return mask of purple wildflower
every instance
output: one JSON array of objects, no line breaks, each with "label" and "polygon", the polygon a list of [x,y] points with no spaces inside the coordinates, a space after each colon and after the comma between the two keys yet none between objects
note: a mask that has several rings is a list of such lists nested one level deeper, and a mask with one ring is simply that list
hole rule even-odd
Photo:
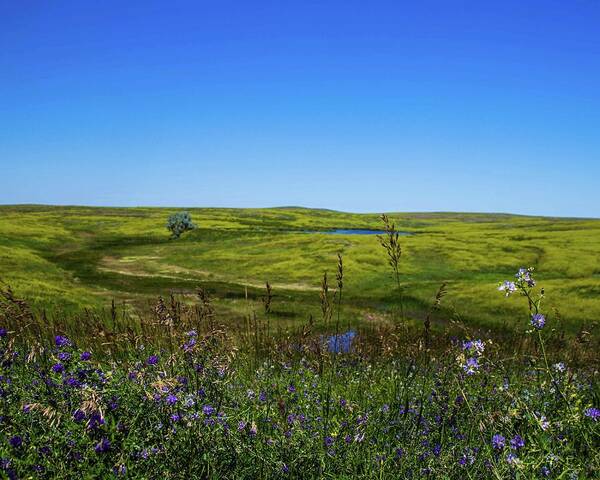
[{"label": "purple wildflower", "polygon": [[478,339],[476,340],[469,340],[463,342],[463,350],[467,352],[476,358],[482,356],[485,349],[485,345],[483,341]]},{"label": "purple wildflower", "polygon": [[525,446],[525,442],[521,436],[517,434],[512,438],[510,442],[511,448],[517,450]]},{"label": "purple wildflower", "polygon": [[62,363],[58,363],[52,366],[52,371],[54,371],[56,373],[60,373],[64,371],[64,365],[60,364]]},{"label": "purple wildflower", "polygon": [[86,416],[84,412],[82,410],[78,409],[73,413],[73,418],[75,422],[80,422],[84,420]]},{"label": "purple wildflower", "polygon": [[195,337],[191,337],[187,342],[183,344],[182,349],[183,347],[184,352],[188,353],[192,351],[197,342]]},{"label": "purple wildflower", "polygon": [[555,364],[554,363],[553,367],[555,371],[559,373],[563,373],[565,372],[567,368],[565,364],[563,362],[559,362]]},{"label": "purple wildflower", "polygon": [[165,403],[166,403],[169,405],[174,405],[178,400],[177,396],[173,395],[175,394],[170,393],[165,399]]},{"label": "purple wildflower", "polygon": [[57,335],[55,338],[55,344],[57,347],[61,347],[70,346],[71,344],[70,340],[66,337],[65,336]]},{"label": "purple wildflower", "polygon": [[108,404],[109,408],[113,411],[117,409],[119,405],[117,397],[112,397],[109,403]]},{"label": "purple wildflower", "polygon": [[505,446],[505,437],[499,434],[495,434],[492,438],[492,445],[494,449],[498,450],[502,450]]},{"label": "purple wildflower", "polygon": [[146,361],[146,363],[147,365],[152,366],[157,364],[159,360],[159,357],[156,355],[150,355]]},{"label": "purple wildflower", "polygon": [[91,358],[91,353],[87,351],[85,351],[81,353],[80,358],[83,361],[89,361]]},{"label": "purple wildflower", "polygon": [[65,362],[71,359],[71,354],[67,352],[59,352],[57,356],[60,361]]},{"label": "purple wildflower", "polygon": [[540,470],[541,475],[544,477],[549,477],[551,473],[550,469],[546,466],[542,466]]},{"label": "purple wildflower", "polygon": [[512,292],[513,294],[516,290],[516,286],[514,282],[506,281],[505,280],[498,288],[499,291],[501,291],[505,292],[505,296],[508,297]]},{"label": "purple wildflower", "polygon": [[15,435],[9,439],[9,443],[12,447],[17,448],[21,447],[23,440],[21,436],[17,435]]},{"label": "purple wildflower", "polygon": [[467,374],[468,375],[472,375],[476,373],[478,371],[479,367],[478,359],[474,357],[472,357],[467,359],[465,364],[463,365],[463,369]]},{"label": "purple wildflower", "polygon": [[4,328],[0,328],[0,337],[5,337],[7,334],[7,330]]},{"label": "purple wildflower", "polygon": [[95,449],[96,453],[104,453],[109,451],[110,449],[110,442],[107,438],[103,437],[99,443],[95,446]]},{"label": "purple wildflower", "polygon": [[113,473],[117,476],[123,476],[126,474],[127,470],[125,465],[123,464],[119,464],[121,465],[114,466],[113,469]]},{"label": "purple wildflower", "polygon": [[326,436],[324,440],[324,443],[326,447],[330,447],[333,445],[334,441],[334,439],[330,436]]},{"label": "purple wildflower", "polygon": [[203,405],[202,411],[205,416],[211,416],[215,411],[215,409],[210,405],[205,405],[204,407]]},{"label": "purple wildflower", "polygon": [[544,315],[539,313],[533,315],[531,321],[531,325],[535,328],[539,330],[540,330],[544,327],[545,323],[546,320]]},{"label": "purple wildflower", "polygon": [[94,430],[105,424],[105,420],[99,412],[91,413],[88,424],[88,429],[93,430]]},{"label": "purple wildflower", "polygon": [[533,287],[537,284],[531,275],[533,270],[533,268],[526,269],[521,267],[515,276],[518,282],[521,283],[525,284],[529,287]]},{"label": "purple wildflower", "polygon": [[584,415],[589,418],[596,422],[600,419],[600,409],[593,407],[592,407],[585,410]]},{"label": "purple wildflower", "polygon": [[43,446],[38,449],[40,455],[45,456],[49,455],[51,452],[51,450],[49,446]]}]

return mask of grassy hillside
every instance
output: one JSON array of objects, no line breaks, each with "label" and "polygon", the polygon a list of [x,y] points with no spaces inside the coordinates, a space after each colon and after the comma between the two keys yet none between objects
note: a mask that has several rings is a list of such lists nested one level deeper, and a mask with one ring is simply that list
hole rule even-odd
[{"label": "grassy hillside", "polygon": [[[324,271],[334,278],[338,251],[344,256],[346,317],[349,323],[386,315],[398,300],[384,251],[374,235],[347,235],[315,233],[335,228],[381,228],[378,215],[295,208],[259,209],[188,209],[199,228],[177,240],[170,240],[165,224],[168,215],[180,209],[22,206],[0,206],[0,278],[37,307],[49,310],[107,306],[112,298],[140,308],[152,298],[172,291],[188,295],[200,284],[210,291],[223,311],[235,316],[262,308],[260,300],[266,280],[274,287],[273,313],[286,322],[303,321],[310,315],[319,315],[319,286]],[[547,305],[571,332],[600,318],[600,220],[531,217],[494,214],[400,213],[390,215],[401,231],[411,234],[400,238],[403,249],[401,268],[409,315],[421,319],[441,282],[448,282],[449,292],[437,321],[444,322],[459,315],[464,322],[485,327],[500,327],[520,322],[526,312],[521,302],[506,301],[495,289],[498,281],[511,278],[519,266],[534,266],[539,280],[546,287]]]}]

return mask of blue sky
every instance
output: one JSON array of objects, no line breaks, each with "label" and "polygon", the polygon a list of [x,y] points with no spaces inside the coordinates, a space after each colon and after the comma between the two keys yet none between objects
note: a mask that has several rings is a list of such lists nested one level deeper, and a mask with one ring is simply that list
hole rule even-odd
[{"label": "blue sky", "polygon": [[298,205],[353,211],[484,211],[571,216],[600,216],[600,3],[596,1],[409,2],[347,1],[291,2],[169,1],[39,2],[0,2],[0,203],[35,203],[105,205],[225,206],[248,207]]}]

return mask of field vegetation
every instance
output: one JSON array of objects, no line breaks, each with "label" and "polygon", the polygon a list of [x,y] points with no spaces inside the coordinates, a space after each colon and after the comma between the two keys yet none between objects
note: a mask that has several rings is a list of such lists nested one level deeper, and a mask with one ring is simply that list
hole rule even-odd
[{"label": "field vegetation", "polygon": [[[164,225],[175,210],[16,206],[0,208],[0,475],[10,478],[435,478],[594,479],[600,469],[600,399],[598,353],[600,221],[477,214],[390,214],[382,220],[379,216],[293,208],[255,210],[189,209],[195,227],[173,240]],[[383,236],[329,233],[334,229],[384,229]]]}]

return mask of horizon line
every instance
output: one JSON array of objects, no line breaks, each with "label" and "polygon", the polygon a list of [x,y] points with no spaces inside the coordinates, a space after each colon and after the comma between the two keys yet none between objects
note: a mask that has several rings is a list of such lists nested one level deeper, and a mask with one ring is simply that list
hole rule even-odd
[{"label": "horizon line", "polygon": [[546,215],[542,214],[525,214],[506,212],[470,211],[434,210],[406,211],[367,211],[359,212],[340,210],[324,207],[309,207],[298,205],[289,205],[254,207],[235,207],[213,206],[185,206],[143,205],[128,206],[118,205],[97,205],[75,204],[33,203],[0,203],[0,207],[40,207],[73,208],[96,208],[100,209],[105,208],[132,209],[170,209],[193,210],[210,209],[233,210],[247,209],[252,210],[299,209],[321,211],[359,215],[403,214],[456,214],[479,215],[491,215],[538,218],[581,220],[600,220],[600,217],[574,216]]}]

